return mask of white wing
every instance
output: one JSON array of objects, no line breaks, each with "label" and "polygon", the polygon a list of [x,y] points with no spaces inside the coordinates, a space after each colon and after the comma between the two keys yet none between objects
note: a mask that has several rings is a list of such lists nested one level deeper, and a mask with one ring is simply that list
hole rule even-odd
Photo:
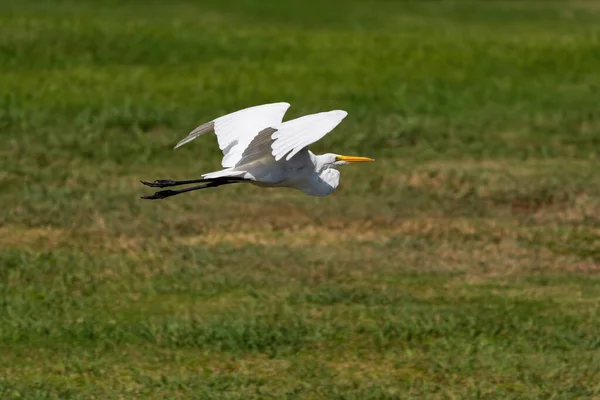
[{"label": "white wing", "polygon": [[259,132],[266,128],[276,126],[281,124],[284,115],[291,104],[284,102],[261,105],[248,108],[225,115],[198,127],[191,132],[175,146],[175,149],[208,132],[214,131],[217,137],[218,143],[220,148],[223,152],[222,166],[225,168],[233,167],[240,161],[245,150]]},{"label": "white wing", "polygon": [[289,160],[302,149],[319,140],[332,130],[347,116],[347,112],[342,110],[333,110],[335,111],[324,112],[308,115],[273,126],[277,131],[270,136],[274,140],[272,143],[272,154],[278,161],[287,154],[286,160]]}]

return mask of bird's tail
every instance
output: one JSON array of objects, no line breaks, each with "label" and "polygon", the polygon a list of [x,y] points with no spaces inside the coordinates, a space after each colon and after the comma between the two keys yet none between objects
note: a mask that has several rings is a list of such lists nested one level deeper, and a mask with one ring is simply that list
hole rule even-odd
[{"label": "bird's tail", "polygon": [[206,179],[211,179],[225,177],[243,177],[246,173],[246,171],[234,170],[230,168],[231,169],[226,169],[205,174],[201,176]]}]

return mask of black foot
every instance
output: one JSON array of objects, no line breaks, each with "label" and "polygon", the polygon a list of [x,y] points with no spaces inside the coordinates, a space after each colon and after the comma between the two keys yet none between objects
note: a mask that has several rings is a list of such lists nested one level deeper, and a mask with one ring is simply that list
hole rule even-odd
[{"label": "black foot", "polygon": [[154,193],[153,195],[147,196],[142,196],[141,199],[153,200],[166,198],[174,195],[180,193],[179,191],[167,190],[162,190],[164,191],[159,191]]},{"label": "black foot", "polygon": [[179,184],[176,181],[172,180],[155,180],[154,182],[140,181],[143,184],[150,187],[157,187],[161,188],[164,187],[175,186]]}]

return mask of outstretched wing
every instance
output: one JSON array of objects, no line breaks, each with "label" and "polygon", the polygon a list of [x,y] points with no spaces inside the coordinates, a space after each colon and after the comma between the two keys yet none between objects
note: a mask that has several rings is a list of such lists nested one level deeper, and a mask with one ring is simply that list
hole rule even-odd
[{"label": "outstretched wing", "polygon": [[301,150],[309,145],[318,141],[331,131],[347,116],[347,112],[342,110],[333,110],[335,111],[324,112],[308,115],[273,126],[276,130],[271,137],[273,141],[271,145],[272,153],[276,160],[280,160],[287,154],[286,160],[289,160]]},{"label": "outstretched wing", "polygon": [[191,132],[175,146],[175,149],[208,132],[214,131],[217,137],[218,143],[220,148],[223,152],[222,166],[225,168],[233,167],[240,161],[245,150],[259,132],[267,128],[280,125],[283,119],[285,113],[291,104],[284,102],[256,106],[248,108],[225,115],[198,127]]}]

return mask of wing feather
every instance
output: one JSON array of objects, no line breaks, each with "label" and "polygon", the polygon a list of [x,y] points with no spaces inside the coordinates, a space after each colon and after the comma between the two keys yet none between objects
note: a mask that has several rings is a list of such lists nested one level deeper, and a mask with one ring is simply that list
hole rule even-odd
[{"label": "wing feather", "polygon": [[256,136],[244,151],[239,161],[236,165],[236,167],[252,163],[252,162],[269,157],[272,161],[271,148],[272,139],[271,136],[276,130],[272,128],[265,128]]},{"label": "wing feather", "polygon": [[347,112],[342,110],[334,110],[332,111],[308,115],[273,126],[277,131],[272,134],[272,154],[277,161],[287,155],[286,160],[290,160],[295,155],[304,148],[318,141],[331,131],[347,116]]},{"label": "wing feather", "polygon": [[220,148],[223,152],[222,166],[226,168],[234,167],[241,160],[246,149],[257,135],[266,128],[272,127],[281,124],[284,115],[291,104],[284,102],[279,102],[251,107],[231,113],[199,126],[191,132],[174,147],[177,148],[208,132],[214,131]]}]

